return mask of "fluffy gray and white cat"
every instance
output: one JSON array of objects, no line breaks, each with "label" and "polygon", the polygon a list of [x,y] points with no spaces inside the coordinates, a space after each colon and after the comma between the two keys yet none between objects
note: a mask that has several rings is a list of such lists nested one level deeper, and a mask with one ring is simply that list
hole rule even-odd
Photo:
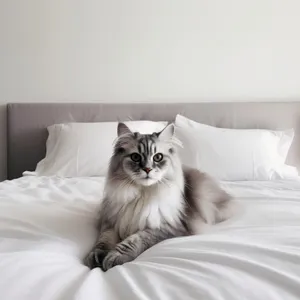
[{"label": "fluffy gray and white cat", "polygon": [[174,124],[168,125],[162,132],[146,135],[131,132],[125,124],[119,122],[118,129],[118,138],[115,144],[106,181],[104,196],[100,212],[99,237],[93,249],[86,258],[86,263],[90,268],[99,267],[105,271],[113,267],[133,260],[144,251],[154,245],[166,239],[199,233],[205,224],[213,224],[229,218],[232,213],[232,199],[212,178],[196,169],[189,169],[183,167],[176,152],[178,141],[174,136]]}]

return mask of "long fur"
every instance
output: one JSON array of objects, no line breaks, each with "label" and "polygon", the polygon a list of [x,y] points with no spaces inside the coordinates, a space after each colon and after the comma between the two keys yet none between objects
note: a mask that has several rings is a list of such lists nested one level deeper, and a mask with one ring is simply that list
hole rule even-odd
[{"label": "long fur", "polygon": [[[169,125],[163,132],[150,135],[143,135],[131,132],[122,122],[118,127],[119,138],[116,142],[106,181],[105,194],[100,213],[99,236],[95,246],[86,258],[86,263],[90,268],[99,267],[105,271],[116,265],[120,265],[133,260],[144,251],[159,242],[169,238],[190,235],[199,233],[205,225],[211,225],[229,218],[233,214],[231,197],[209,176],[195,169],[183,167],[176,152],[176,146],[180,143],[174,137],[174,128]],[[140,153],[141,162],[131,162],[130,153]],[[154,162],[153,157],[158,152],[163,154],[164,159],[160,162]],[[152,169],[149,174],[144,172],[146,168]]]}]

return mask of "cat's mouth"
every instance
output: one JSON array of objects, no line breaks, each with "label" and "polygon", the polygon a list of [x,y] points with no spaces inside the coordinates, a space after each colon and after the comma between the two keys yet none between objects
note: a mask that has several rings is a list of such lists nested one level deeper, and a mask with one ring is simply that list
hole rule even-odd
[{"label": "cat's mouth", "polygon": [[156,180],[148,176],[147,176],[143,178],[139,178],[138,181],[139,184],[144,186],[148,186],[152,185],[156,183]]}]

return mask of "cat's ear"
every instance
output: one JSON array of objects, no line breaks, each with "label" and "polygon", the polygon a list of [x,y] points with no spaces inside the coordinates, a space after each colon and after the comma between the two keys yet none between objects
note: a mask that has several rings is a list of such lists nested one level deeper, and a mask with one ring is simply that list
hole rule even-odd
[{"label": "cat's ear", "polygon": [[117,131],[118,137],[125,134],[132,134],[132,132],[128,127],[128,126],[123,123],[118,123]]},{"label": "cat's ear", "polygon": [[158,136],[160,140],[167,141],[171,139],[174,135],[175,129],[174,124],[170,124],[166,126],[162,131],[158,133]]}]

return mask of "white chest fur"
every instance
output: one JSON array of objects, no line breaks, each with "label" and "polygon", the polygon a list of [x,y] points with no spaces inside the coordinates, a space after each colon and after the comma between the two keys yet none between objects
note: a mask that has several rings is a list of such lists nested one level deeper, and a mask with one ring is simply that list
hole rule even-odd
[{"label": "white chest fur", "polygon": [[182,193],[179,187],[175,185],[162,185],[158,186],[137,188],[134,186],[116,190],[111,196],[111,211],[115,211],[111,217],[116,220],[115,225],[115,229],[119,234],[122,239],[140,230],[147,228],[160,228],[163,222],[168,222],[170,225],[175,226],[184,207],[184,203]]}]

